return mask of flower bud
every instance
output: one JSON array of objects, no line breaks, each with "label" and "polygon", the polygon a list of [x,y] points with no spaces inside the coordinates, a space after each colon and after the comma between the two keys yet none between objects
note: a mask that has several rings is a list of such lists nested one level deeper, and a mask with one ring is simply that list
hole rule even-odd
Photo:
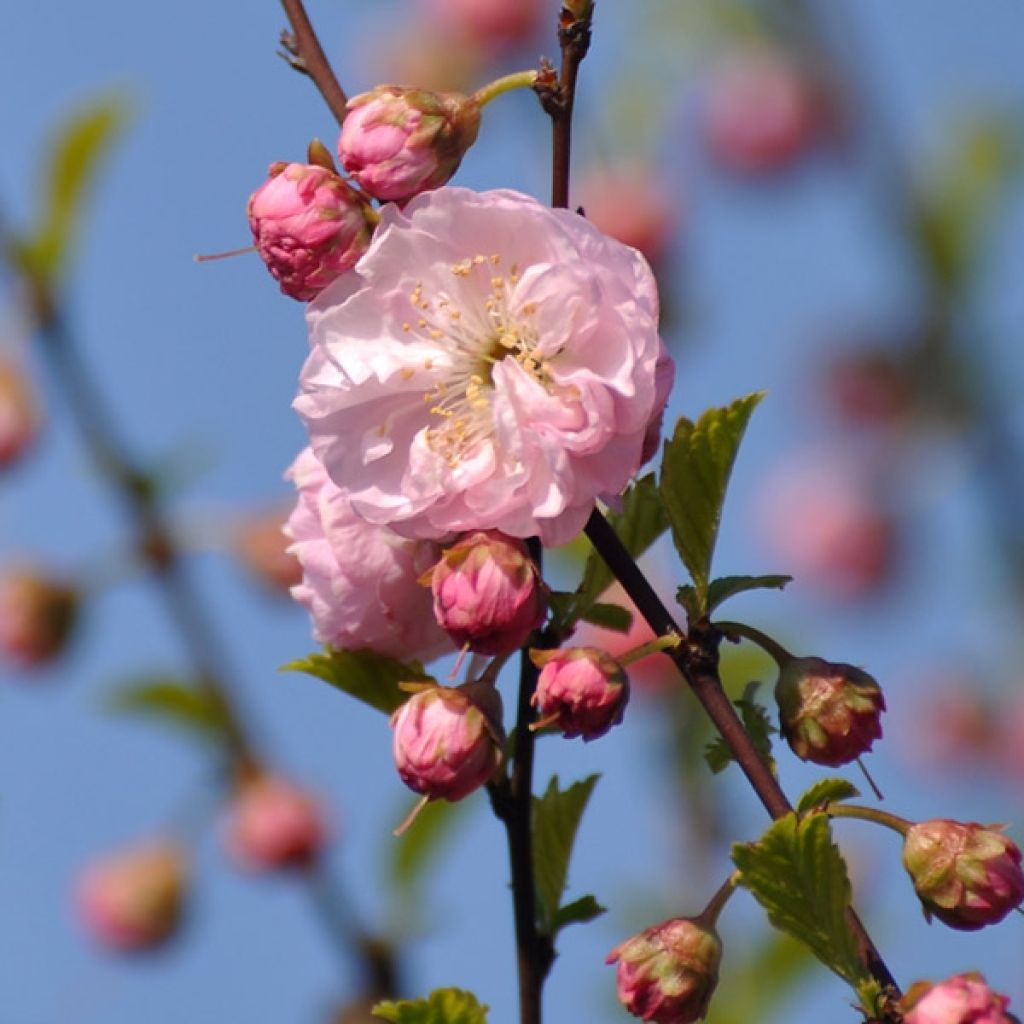
[{"label": "flower bud", "polygon": [[621,943],[606,959],[609,964],[617,961],[617,996],[629,1013],[645,1021],[653,1021],[659,1024],[685,1024],[702,1019],[706,1014],[711,996],[717,983],[722,947],[716,932],[691,919],[677,918],[647,929]]},{"label": "flower bud", "polygon": [[413,695],[392,716],[394,758],[400,777],[409,788],[432,799],[459,800],[489,781],[500,764],[502,756],[501,707],[500,695],[490,684],[467,684],[457,688],[431,686]]},{"label": "flower bud", "polygon": [[310,864],[326,841],[327,828],[319,805],[308,793],[282,779],[264,776],[242,783],[231,804],[225,825],[224,838],[228,851],[242,868],[254,871],[269,871]]},{"label": "flower bud", "polygon": [[271,165],[268,180],[249,199],[247,213],[255,244],[270,272],[286,295],[304,301],[311,300],[330,283],[354,265],[369,246],[371,228],[367,206],[360,196],[335,173],[321,165],[277,162]]},{"label": "flower bud", "polygon": [[302,564],[290,550],[291,540],[283,531],[289,511],[277,509],[254,514],[237,524],[232,543],[238,560],[254,579],[273,592],[288,595],[291,588],[301,584],[303,577]]},{"label": "flower bud", "polygon": [[72,635],[78,611],[78,593],[61,581],[43,575],[32,569],[8,569],[0,577],[0,649],[10,662],[22,669],[31,669],[50,662],[63,652]]},{"label": "flower bud", "polygon": [[0,356],[0,467],[5,467],[15,462],[33,443],[38,433],[38,414],[23,371],[12,356]]},{"label": "flower bud", "polygon": [[457,646],[486,655],[504,654],[519,649],[533,630],[543,622],[547,607],[547,591],[524,541],[490,530],[471,532],[443,552],[430,577],[435,618]]},{"label": "flower bud", "polygon": [[629,695],[628,678],[621,665],[604,651],[589,646],[548,651],[536,650],[530,652],[531,659],[541,670],[531,702],[539,711],[538,725],[556,724],[567,739],[582,736],[586,742],[599,737],[621,721]]},{"label": "flower bud", "polygon": [[535,36],[548,10],[542,0],[428,0],[429,12],[438,23],[461,43],[479,46],[494,53],[526,42]]},{"label": "flower bud", "polygon": [[1008,998],[992,991],[979,973],[972,972],[952,977],[935,985],[924,982],[914,983],[901,1002],[905,1013],[904,1024],[1010,1024],[1017,1019],[1004,1012],[1009,1002]]},{"label": "flower bud", "polygon": [[383,85],[351,99],[338,143],[338,152],[344,167],[367,193],[380,200],[405,201],[420,193],[442,186],[454,175],[464,154],[476,139],[480,120],[480,108],[474,100],[459,93],[443,93]]},{"label": "flower bud", "polygon": [[903,864],[910,875],[927,917],[934,916],[952,928],[968,931],[998,922],[1024,901],[1024,876],[1021,851],[1014,842],[1002,834],[1002,826],[984,826],[974,823],[961,823],[946,819],[936,819],[912,825],[906,833],[903,852]]},{"label": "flower bud", "polygon": [[140,950],[154,947],[170,936],[179,920],[185,876],[184,858],[178,847],[171,842],[161,841],[127,850],[100,860],[87,867],[79,878],[76,889],[76,903],[84,926],[100,943],[119,950]]},{"label": "flower bud", "polygon": [[882,734],[880,715],[885,709],[884,697],[876,681],[864,671],[843,663],[831,663],[817,657],[793,658],[781,672],[775,689],[780,715],[780,732],[798,757],[821,765],[836,766],[848,763],[865,753]]}]

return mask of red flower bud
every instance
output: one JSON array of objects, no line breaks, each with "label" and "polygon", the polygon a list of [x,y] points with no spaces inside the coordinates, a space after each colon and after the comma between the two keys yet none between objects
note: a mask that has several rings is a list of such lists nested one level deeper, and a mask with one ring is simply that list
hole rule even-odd
[{"label": "red flower bud", "polygon": [[617,962],[617,989],[619,999],[630,1014],[643,1020],[666,1024],[688,1024],[704,1017],[717,982],[722,946],[716,932],[691,919],[679,917],[649,928],[620,944],[607,958],[607,963]]},{"label": "red flower bud", "polygon": [[603,735],[622,720],[629,693],[628,678],[621,665],[604,651],[589,646],[548,651],[534,650],[530,652],[531,659],[541,670],[531,703],[539,710],[538,725],[556,724],[567,739],[582,736],[586,742]]},{"label": "red flower bud", "polygon": [[910,875],[927,917],[934,916],[949,926],[961,930],[974,930],[999,921],[1024,901],[1024,876],[1021,851],[1014,842],[1002,834],[1002,826],[984,826],[974,823],[961,823],[946,819],[936,819],[912,825],[905,836],[902,862]]},{"label": "red flower bud", "polygon": [[547,606],[547,592],[524,541],[491,530],[469,533],[444,552],[431,575],[435,618],[457,646],[482,654],[497,655],[517,650],[524,644],[529,634],[543,622]]},{"label": "red flower bud", "polygon": [[53,660],[64,650],[71,637],[78,612],[78,594],[70,586],[30,569],[10,569],[0,576],[0,650],[12,663],[23,669],[35,668]]},{"label": "red flower bud", "polygon": [[831,663],[817,657],[793,658],[781,672],[775,689],[780,715],[780,731],[798,758],[823,765],[834,766],[845,764],[865,753],[882,734],[880,716],[885,707],[884,697],[876,681],[864,671],[843,663]]},{"label": "red flower bud", "polygon": [[978,972],[973,972],[954,976],[936,985],[925,982],[914,983],[901,1002],[905,1015],[904,1024],[1014,1024],[1016,1018],[1003,1012],[1009,1003],[1008,998],[992,991]]},{"label": "red flower bud", "polygon": [[500,724],[501,710],[500,696],[492,685],[471,683],[457,688],[432,686],[413,695],[392,716],[394,758],[400,777],[409,788],[432,799],[460,800],[490,780],[501,762],[503,737]]},{"label": "red flower bud", "polygon": [[225,827],[225,842],[229,851],[242,868],[257,871],[271,870],[306,865],[312,861],[323,845],[327,830],[322,812],[316,800],[303,790],[280,778],[262,777],[242,784],[231,805]]},{"label": "red flower bud", "polygon": [[85,869],[77,883],[76,902],[84,926],[99,941],[107,946],[126,951],[152,948],[170,936],[179,920],[185,875],[184,858],[176,845],[165,840],[121,852],[96,862]]},{"label": "red flower bud", "polygon": [[32,445],[38,433],[39,423],[36,405],[32,397],[23,371],[14,357],[0,354],[0,467],[5,467],[13,463]]}]

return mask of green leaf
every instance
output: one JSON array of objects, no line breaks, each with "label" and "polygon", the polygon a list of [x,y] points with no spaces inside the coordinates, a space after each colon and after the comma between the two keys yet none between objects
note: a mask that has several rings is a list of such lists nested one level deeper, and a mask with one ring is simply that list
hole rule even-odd
[{"label": "green leaf", "polygon": [[376,709],[389,714],[398,708],[409,697],[397,684],[404,682],[431,682],[434,678],[425,672],[419,662],[403,663],[368,650],[351,651],[335,650],[327,647],[322,654],[316,653],[282,666],[281,671],[302,672],[320,679]]},{"label": "green leaf", "polygon": [[834,803],[859,797],[860,792],[853,784],[842,778],[825,778],[816,782],[806,790],[800,798],[795,811],[801,815],[812,811],[829,803]]},{"label": "green leaf", "polygon": [[752,412],[763,397],[763,393],[753,393],[725,407],[710,409],[695,424],[684,417],[678,421],[672,438],[666,442],[662,465],[660,494],[671,525],[673,538],[681,559],[690,573],[696,592],[696,607],[702,617],[707,614],[711,565],[729,478],[739,446]]},{"label": "green leaf", "polygon": [[445,840],[463,817],[463,812],[471,805],[470,801],[451,802],[444,800],[434,800],[429,802],[419,811],[413,824],[396,841],[390,834],[388,846],[391,859],[391,877],[396,888],[407,889],[416,884]]},{"label": "green leaf", "polygon": [[425,999],[380,1002],[372,1008],[373,1015],[396,1024],[487,1024],[487,1006],[481,1004],[472,993],[455,988],[436,989]]},{"label": "green leaf", "polygon": [[818,812],[801,818],[792,812],[772,824],[757,843],[733,845],[732,858],[741,873],[740,881],[765,909],[771,924],[807,945],[817,958],[856,989],[872,980],[859,958],[857,943],[846,919],[851,890],[845,862],[832,840],[827,816]]},{"label": "green leaf", "polygon": [[539,919],[543,933],[552,936],[557,932],[556,923],[567,878],[572,849],[581,818],[599,776],[593,775],[575,783],[563,791],[559,791],[557,775],[552,778],[544,795],[532,799],[534,845],[534,861]]},{"label": "green leaf", "polygon": [[788,583],[792,582],[793,577],[786,575],[763,575],[759,576],[730,576],[717,578],[710,583],[707,596],[709,613],[729,598],[741,593],[759,589],[783,589]]},{"label": "green leaf", "polygon": [[76,235],[86,194],[96,174],[101,159],[109,149],[127,120],[128,110],[124,100],[116,96],[106,96],[96,100],[73,115],[64,125],[49,157],[43,194],[40,222],[34,235],[22,246],[21,257],[25,270],[40,281],[49,281],[62,270]]},{"label": "green leaf", "polygon": [[[609,513],[608,520],[630,554],[637,559],[668,529],[668,520],[663,509],[653,473],[634,482],[624,496],[622,513]],[[599,554],[594,550],[588,558],[577,598],[578,617],[585,618],[587,611],[613,582],[614,577]]]},{"label": "green leaf", "polygon": [[122,685],[106,701],[107,708],[114,713],[142,715],[158,719],[208,741],[217,741],[223,738],[230,722],[228,709],[215,695],[194,685],[166,675],[153,675],[134,679]]},{"label": "green leaf", "polygon": [[[739,713],[745,728],[762,760],[775,775],[776,765],[772,752],[771,736],[777,732],[766,709],[756,699],[756,693],[761,684],[756,681],[747,684],[741,697],[733,702]],[[719,736],[709,744],[705,751],[705,758],[711,771],[716,774],[720,772],[734,760],[733,753],[723,738]]]},{"label": "green leaf", "polygon": [[604,629],[625,634],[629,632],[633,621],[633,614],[627,609],[617,604],[597,602],[591,605],[582,616],[583,620]]},{"label": "green leaf", "polygon": [[600,905],[593,895],[589,894],[561,907],[556,913],[553,924],[553,934],[557,934],[562,928],[575,923],[586,923],[605,913],[607,909]]}]

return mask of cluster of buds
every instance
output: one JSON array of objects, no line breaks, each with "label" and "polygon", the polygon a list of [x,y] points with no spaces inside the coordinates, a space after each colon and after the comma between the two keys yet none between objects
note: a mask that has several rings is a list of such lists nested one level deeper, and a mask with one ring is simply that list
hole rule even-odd
[{"label": "cluster of buds", "polygon": [[255,245],[271,274],[279,282],[282,292],[303,302],[313,299],[329,284],[354,265],[369,246],[374,216],[366,201],[337,174],[330,157],[322,145],[315,142],[310,146],[309,163],[273,163],[269,170],[269,178],[249,199],[247,213]]},{"label": "cluster of buds", "polygon": [[501,699],[496,689],[488,682],[475,682],[456,687],[428,686],[413,694],[391,717],[394,760],[400,776],[409,788],[429,799],[460,800],[489,781],[501,763],[504,738],[501,722]]},{"label": "cluster of buds", "polygon": [[991,989],[980,974],[973,972],[954,976],[938,984],[919,982],[910,988],[901,1002],[905,1024],[1019,1024],[1016,1017],[1005,1012],[1010,1000]]},{"label": "cluster of buds", "polygon": [[445,550],[430,574],[434,613],[438,623],[457,646],[480,654],[497,655],[516,651],[543,621],[547,610],[547,590],[524,541],[491,530],[471,532]]},{"label": "cluster of buds", "polygon": [[659,1024],[689,1024],[704,1017],[717,982],[722,953],[721,942],[715,930],[698,919],[675,918],[649,928],[626,940],[609,954],[606,963],[617,963],[617,991],[619,1000],[632,1016]]},{"label": "cluster of buds", "polygon": [[167,841],[159,841],[124,851],[98,861],[87,867],[79,878],[76,890],[76,900],[81,919],[86,929],[102,944],[120,951],[139,951],[157,946],[172,934],[180,918],[185,878],[185,858],[177,845]]},{"label": "cluster of buds", "polygon": [[224,833],[226,847],[236,862],[245,869],[255,871],[269,871],[305,866],[313,862],[325,842],[327,830],[323,814],[316,800],[300,788],[280,778],[262,776],[242,782],[228,810]]},{"label": "cluster of buds", "polygon": [[885,701],[878,683],[863,670],[841,663],[831,663],[816,657],[790,658],[782,668],[775,690],[780,716],[780,731],[798,758],[823,765],[834,766],[848,763],[865,753],[882,734],[880,717],[885,708]]},{"label": "cluster of buds", "polygon": [[8,569],[0,578],[0,651],[14,665],[23,669],[32,669],[49,663],[62,653],[72,636],[79,605],[78,593],[65,583],[33,569]]},{"label": "cluster of buds", "polygon": [[628,678],[620,663],[599,648],[579,647],[555,650],[534,650],[530,652],[531,659],[540,670],[536,689],[530,701],[538,709],[539,717],[533,728],[555,725],[567,738],[581,737],[588,742],[608,732],[611,727],[621,722],[629,695]]},{"label": "cluster of buds", "polygon": [[927,917],[934,916],[949,926],[961,930],[974,930],[999,921],[1024,901],[1024,875],[1021,851],[1015,843],[1004,835],[1000,826],[986,826],[943,819],[935,819],[912,825],[906,831],[902,857],[904,866],[910,875]]}]

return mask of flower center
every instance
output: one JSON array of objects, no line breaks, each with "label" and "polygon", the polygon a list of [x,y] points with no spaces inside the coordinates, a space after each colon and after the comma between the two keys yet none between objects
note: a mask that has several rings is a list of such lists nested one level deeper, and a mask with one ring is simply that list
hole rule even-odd
[{"label": "flower center", "polygon": [[513,292],[520,279],[519,269],[514,263],[506,274],[501,271],[501,256],[478,254],[450,266],[450,274],[478,285],[481,302],[461,309],[444,289],[432,297],[425,294],[422,282],[418,282],[408,298],[416,313],[415,321],[402,324],[404,332],[422,334],[448,351],[451,358],[450,366],[441,372],[431,359],[424,360],[423,369],[433,374],[434,383],[423,395],[433,421],[426,431],[427,445],[453,468],[493,434],[492,399],[494,391],[493,369],[502,360],[511,358],[549,393],[555,387],[549,367],[538,346],[538,333],[533,319],[537,309],[532,302],[514,306]]}]

